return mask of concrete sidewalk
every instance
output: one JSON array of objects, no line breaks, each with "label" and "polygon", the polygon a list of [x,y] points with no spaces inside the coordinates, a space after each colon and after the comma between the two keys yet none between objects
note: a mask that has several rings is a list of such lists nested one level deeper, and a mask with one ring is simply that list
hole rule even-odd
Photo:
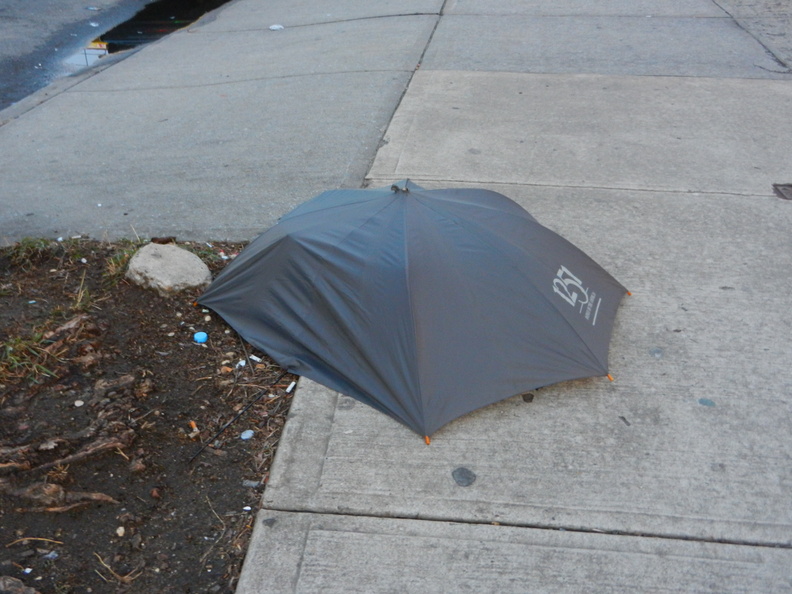
[{"label": "concrete sidewalk", "polygon": [[300,382],[259,513],[237,592],[415,592],[635,591],[792,592],[792,373],[788,362],[792,341],[788,294],[792,288],[792,204],[773,195],[772,183],[792,183],[792,11],[771,0],[604,1],[427,0],[335,3],[238,0],[189,28],[106,68],[69,81],[1,115],[6,122],[0,129],[0,238],[87,233],[97,237],[174,234],[186,239],[249,239],[297,204],[326,188],[386,184],[408,177],[426,187],[475,186],[501,191],[588,253],[634,293],[620,308],[609,357],[614,383],[598,378],[559,384],[482,409],[442,427],[428,447],[411,431],[356,401],[304,379]]}]

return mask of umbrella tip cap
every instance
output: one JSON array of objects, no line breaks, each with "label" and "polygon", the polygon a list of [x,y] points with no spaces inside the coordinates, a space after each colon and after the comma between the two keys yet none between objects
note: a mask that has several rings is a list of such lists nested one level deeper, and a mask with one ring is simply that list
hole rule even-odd
[{"label": "umbrella tip cap", "polygon": [[424,438],[426,445],[430,445],[431,444],[431,440],[429,436],[424,436]]},{"label": "umbrella tip cap", "polygon": [[402,192],[403,193],[409,193],[409,189],[408,185],[409,183],[409,179],[407,179],[402,182],[404,184],[400,187],[399,183],[395,183],[391,186],[391,190],[396,193]]},{"label": "umbrella tip cap", "polygon": [[612,382],[615,381],[613,376],[609,373],[608,373],[606,377]]}]

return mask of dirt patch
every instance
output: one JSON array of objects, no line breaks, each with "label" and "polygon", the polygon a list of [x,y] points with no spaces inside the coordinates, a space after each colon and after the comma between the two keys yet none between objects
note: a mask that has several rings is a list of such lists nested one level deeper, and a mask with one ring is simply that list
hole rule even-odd
[{"label": "dirt patch", "polygon": [[[250,348],[216,315],[192,304],[199,293],[164,298],[123,280],[126,262],[137,246],[75,239],[60,242],[28,241],[0,252],[0,575],[11,576],[42,593],[97,592],[233,592],[246,551],[260,497],[290,402],[287,388],[293,380],[263,354]],[[236,244],[179,244],[197,253],[216,272],[244,246]],[[217,438],[213,436],[258,396],[257,402]],[[194,331],[207,331],[210,340],[201,346],[193,341]],[[191,461],[203,444],[207,448]]]}]

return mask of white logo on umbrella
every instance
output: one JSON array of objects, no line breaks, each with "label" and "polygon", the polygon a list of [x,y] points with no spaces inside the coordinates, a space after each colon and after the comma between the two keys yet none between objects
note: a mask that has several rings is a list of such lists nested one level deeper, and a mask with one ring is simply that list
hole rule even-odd
[{"label": "white logo on umbrella", "polygon": [[579,313],[584,316],[586,320],[591,320],[592,325],[595,325],[602,298],[597,299],[596,291],[589,293],[589,290],[583,287],[582,281],[567,268],[561,264],[556,276],[553,280],[553,291],[573,307],[577,308]]}]

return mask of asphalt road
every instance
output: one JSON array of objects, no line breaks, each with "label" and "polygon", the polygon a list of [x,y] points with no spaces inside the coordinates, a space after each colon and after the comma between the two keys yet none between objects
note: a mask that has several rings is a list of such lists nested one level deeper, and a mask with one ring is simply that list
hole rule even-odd
[{"label": "asphalt road", "polygon": [[65,58],[77,52],[103,32],[128,19],[146,5],[147,0],[25,0],[21,2],[14,0],[0,0],[0,110],[45,86],[57,78],[69,74],[71,70],[64,65]]}]

